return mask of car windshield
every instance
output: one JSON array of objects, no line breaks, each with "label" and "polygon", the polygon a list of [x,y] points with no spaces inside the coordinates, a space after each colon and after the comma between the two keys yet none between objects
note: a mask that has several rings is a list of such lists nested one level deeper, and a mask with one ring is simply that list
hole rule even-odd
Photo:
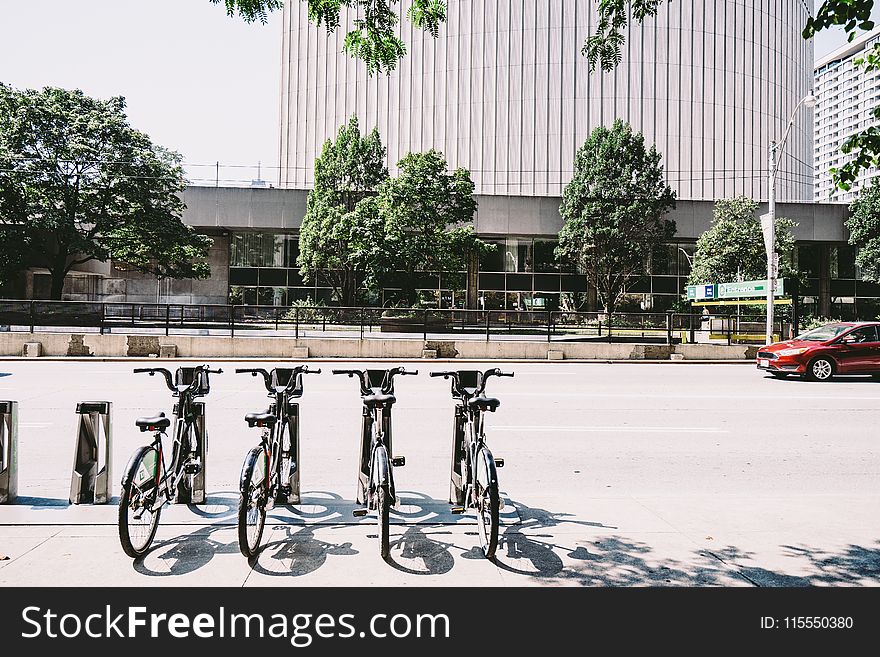
[{"label": "car windshield", "polygon": [[821,342],[831,340],[852,327],[845,324],[835,323],[822,326],[807,332],[794,338],[798,340]]}]

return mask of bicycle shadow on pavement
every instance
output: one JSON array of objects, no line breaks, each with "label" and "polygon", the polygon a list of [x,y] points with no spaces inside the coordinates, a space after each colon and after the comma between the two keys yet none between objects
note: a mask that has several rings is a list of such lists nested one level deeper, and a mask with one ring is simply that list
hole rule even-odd
[{"label": "bicycle shadow on pavement", "polygon": [[317,570],[325,564],[328,556],[351,556],[359,554],[358,550],[354,549],[351,542],[332,543],[315,538],[315,525],[277,525],[273,526],[267,525],[264,531],[264,540],[269,539],[254,558],[249,561],[254,571],[263,575],[296,577],[306,575]]},{"label": "bicycle shadow on pavement", "polygon": [[434,538],[438,533],[451,534],[451,531],[439,532],[432,532],[429,536],[424,530],[423,526],[415,525],[409,525],[401,536],[392,538],[389,557],[385,560],[391,567],[401,572],[413,575],[441,575],[449,572],[454,568],[455,560],[450,550],[455,544],[441,541]]},{"label": "bicycle shadow on pavement", "polygon": [[[213,538],[214,533],[225,530],[228,532],[229,528],[221,525],[201,527],[190,533],[155,542],[147,554],[133,561],[133,567],[136,572],[153,577],[165,577],[185,575],[206,566],[217,554],[230,554],[239,552],[237,542],[225,543]],[[229,533],[234,539],[234,533]]]}]

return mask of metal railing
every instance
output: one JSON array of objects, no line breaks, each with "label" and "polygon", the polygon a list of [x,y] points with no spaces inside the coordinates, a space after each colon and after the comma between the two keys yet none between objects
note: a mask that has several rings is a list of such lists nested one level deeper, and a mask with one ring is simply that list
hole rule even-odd
[{"label": "metal railing", "polygon": [[[303,306],[287,307],[236,305],[207,305],[0,300],[0,330],[37,332],[72,331],[105,333],[175,335],[276,335],[280,337],[331,337],[388,338],[517,339],[555,341],[649,342],[667,344],[694,342],[764,344],[764,315],[713,316],[710,320],[698,314],[676,313],[619,313],[523,310],[403,309],[365,307]],[[783,339],[792,336],[792,326],[783,318],[776,322],[775,334]]]}]

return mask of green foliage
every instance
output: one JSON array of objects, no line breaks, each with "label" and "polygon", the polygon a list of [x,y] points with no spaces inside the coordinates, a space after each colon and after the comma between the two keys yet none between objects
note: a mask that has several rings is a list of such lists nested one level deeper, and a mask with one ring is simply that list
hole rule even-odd
[{"label": "green foliage", "polygon": [[800,316],[798,330],[799,334],[818,328],[827,324],[839,322],[843,320],[819,316],[807,315]]},{"label": "green foliage", "polygon": [[385,262],[382,269],[387,272],[398,270],[406,272],[400,281],[404,298],[408,303],[415,303],[415,271],[457,270],[467,268],[466,258],[471,251],[483,247],[483,243],[477,239],[471,227],[461,225],[470,222],[476,209],[476,202],[473,197],[474,185],[467,170],[460,168],[449,174],[447,170],[447,162],[441,153],[431,150],[424,153],[410,153],[398,162],[399,176],[385,182],[380,189],[378,199],[379,210],[385,221]]},{"label": "green foliage", "polygon": [[306,214],[300,229],[300,251],[297,263],[304,280],[311,281],[321,272],[335,292],[341,304],[347,306],[355,305],[362,285],[375,278],[383,260],[384,226],[375,197],[378,187],[389,177],[384,162],[386,152],[376,129],[363,138],[356,116],[338,131],[337,139],[327,141],[315,163],[315,184],[308,197]]},{"label": "green foliage", "polygon": [[311,322],[320,321],[323,317],[323,312],[327,305],[321,300],[316,301],[309,298],[298,300],[288,304],[289,309],[282,318],[288,321]]},{"label": "green foliage", "polygon": [[19,91],[0,83],[0,224],[21,232],[32,264],[45,266],[52,276],[52,298],[61,298],[64,277],[74,266],[93,260],[105,261],[112,258],[125,266],[165,276],[203,278],[210,273],[204,261],[211,240],[195,234],[180,222],[184,207],[180,194],[186,188],[179,156],[152,143],[148,136],[132,128],[126,119],[124,98],[118,97],[105,101],[90,98],[81,92],[54,88]]},{"label": "green foliage", "polygon": [[846,226],[850,234],[849,243],[857,248],[856,263],[860,268],[863,279],[875,282],[880,282],[880,184],[876,180],[868,187],[864,188],[850,206],[850,215],[846,222]]},{"label": "green foliage", "polygon": [[611,71],[621,62],[622,56],[621,49],[625,41],[623,31],[627,26],[629,10],[636,21],[641,22],[647,17],[655,16],[661,4],[670,2],[673,0],[596,0],[599,18],[594,35],[589,36],[582,48],[582,53],[587,57],[591,72],[599,65],[603,71]]},{"label": "green foliage", "polygon": [[330,283],[342,306],[354,306],[366,294],[380,289],[394,276],[410,305],[415,302],[415,272],[422,270],[446,270],[466,267],[465,259],[472,249],[487,248],[474,235],[471,228],[459,226],[471,220],[476,207],[473,197],[474,186],[467,171],[462,168],[448,174],[446,160],[437,151],[409,154],[398,163],[400,174],[391,179],[384,164],[385,150],[375,129],[365,138],[361,136],[357,119],[353,117],[339,132],[335,141],[327,141],[315,165],[315,187],[309,194],[307,212],[300,230],[300,252],[298,262],[301,274],[307,282],[319,275]]},{"label": "green foliage", "polygon": [[[760,221],[755,215],[759,203],[743,196],[715,201],[711,227],[698,238],[693,265],[687,282],[692,285],[767,279],[767,258]],[[779,277],[797,277],[797,272],[792,263],[791,255],[794,250],[793,221],[778,217],[775,222],[776,250],[780,255]]]},{"label": "green foliage", "polygon": [[595,129],[576,155],[573,179],[565,188],[560,212],[565,223],[559,235],[560,242],[555,254],[563,261],[577,265],[596,288],[599,300],[608,312],[613,311],[628,281],[643,270],[645,261],[654,248],[674,235],[675,223],[664,216],[675,206],[675,194],[665,182],[660,155],[654,146],[646,148],[643,135],[634,132],[628,124],[617,119],[611,129],[600,127]]},{"label": "green foliage", "polygon": [[[395,32],[400,18],[393,8],[400,0],[302,0],[307,2],[309,19],[318,26],[324,25],[328,33],[334,32],[341,24],[340,15],[343,8],[352,8],[354,28],[346,34],[343,44],[344,52],[365,62],[369,74],[376,72],[390,73],[406,53],[405,45]],[[440,25],[446,21],[446,3],[442,0],[412,0],[407,16],[415,28],[423,29],[436,38],[439,34]],[[210,0],[215,4],[223,2],[230,17],[237,14],[250,23],[257,20],[266,23],[267,13],[282,8],[284,4],[283,0]]]}]

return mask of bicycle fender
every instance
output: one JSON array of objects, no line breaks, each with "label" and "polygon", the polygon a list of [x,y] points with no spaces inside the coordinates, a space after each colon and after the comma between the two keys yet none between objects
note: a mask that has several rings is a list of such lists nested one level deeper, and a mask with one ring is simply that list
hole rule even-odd
[{"label": "bicycle fender", "polygon": [[146,452],[153,449],[152,445],[145,445],[138,448],[131,456],[125,468],[121,482],[121,485],[124,486],[130,483],[134,477],[136,466]]},{"label": "bicycle fender", "polygon": [[383,446],[374,451],[374,462],[373,466],[375,474],[374,483],[378,486],[390,485],[391,482],[390,469],[387,453]]},{"label": "bicycle fender", "polygon": [[[262,458],[264,453],[262,447],[258,446],[251,449],[245,458],[242,468],[240,476],[239,488],[240,492],[245,493],[248,484],[247,479],[247,474],[251,466],[255,463],[258,458]],[[267,475],[264,472],[264,477]]]}]

